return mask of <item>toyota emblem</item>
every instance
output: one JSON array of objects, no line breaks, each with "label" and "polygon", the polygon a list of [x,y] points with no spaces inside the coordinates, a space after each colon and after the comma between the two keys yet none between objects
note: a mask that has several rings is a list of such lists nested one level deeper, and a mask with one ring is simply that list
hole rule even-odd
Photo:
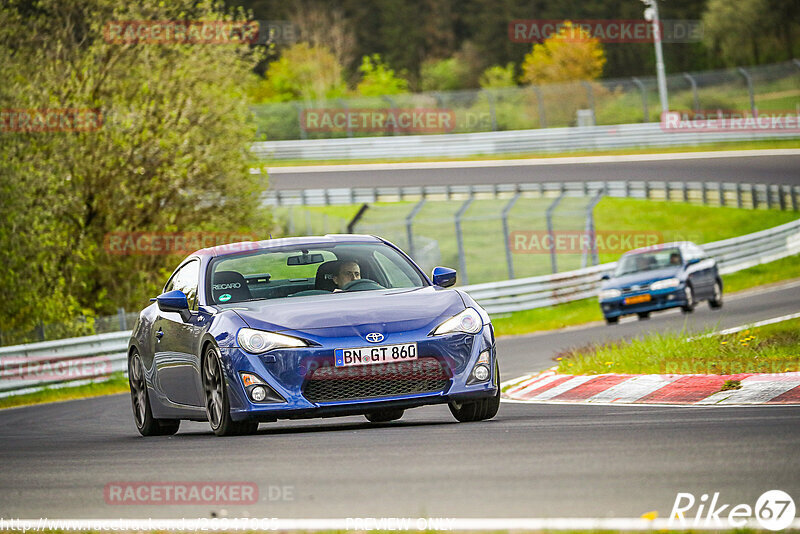
[{"label": "toyota emblem", "polygon": [[367,334],[365,337],[366,340],[372,343],[378,343],[384,340],[384,338],[383,334],[375,332],[374,332]]}]

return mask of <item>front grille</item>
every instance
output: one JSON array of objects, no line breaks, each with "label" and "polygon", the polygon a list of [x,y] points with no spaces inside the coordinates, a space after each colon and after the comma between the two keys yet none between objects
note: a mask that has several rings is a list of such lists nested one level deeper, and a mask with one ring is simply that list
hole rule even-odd
[{"label": "front grille", "polygon": [[303,384],[303,394],[310,402],[326,402],[368,399],[401,395],[442,391],[448,386],[450,377],[448,371],[436,358],[426,357],[414,361],[346,367],[321,367],[314,370]]}]

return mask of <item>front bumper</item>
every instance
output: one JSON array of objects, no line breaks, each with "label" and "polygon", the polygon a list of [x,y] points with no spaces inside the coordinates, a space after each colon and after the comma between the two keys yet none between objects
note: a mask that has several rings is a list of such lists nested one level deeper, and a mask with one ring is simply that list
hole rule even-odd
[{"label": "front bumper", "polygon": [[[321,346],[290,349],[278,349],[262,355],[254,355],[234,347],[221,349],[226,371],[232,418],[236,420],[248,419],[266,421],[288,418],[305,418],[364,414],[385,408],[402,409],[426,405],[490,397],[495,395],[499,386],[494,371],[487,381],[466,385],[481,352],[489,351],[490,370],[495,368],[496,350],[491,325],[485,325],[479,334],[453,334],[441,336],[427,336],[427,332],[391,333],[382,344],[391,344],[417,342],[418,361],[437,362],[444,374],[433,390],[415,391],[392,394],[393,387],[371,389],[373,395],[362,399],[358,395],[331,401],[310,401],[310,383],[320,374],[354,369],[354,367],[338,368],[334,367],[334,349],[368,345],[360,336],[324,339],[320,336],[302,336]],[[255,373],[285,402],[254,402],[248,395],[239,377],[241,372]],[[365,391],[378,380],[392,380],[394,375],[370,377],[371,382],[364,382]],[[356,366],[357,370],[374,369],[391,364]],[[380,381],[379,386],[391,385]]]},{"label": "front bumper", "polygon": [[[631,314],[652,312],[671,308],[684,306],[687,304],[684,285],[679,287],[655,291],[642,291],[623,295],[623,296],[607,300],[600,302],[601,311],[606,319],[618,317]],[[646,302],[642,302],[634,304],[625,304],[625,298],[641,296],[642,295],[650,295],[650,300]]]}]

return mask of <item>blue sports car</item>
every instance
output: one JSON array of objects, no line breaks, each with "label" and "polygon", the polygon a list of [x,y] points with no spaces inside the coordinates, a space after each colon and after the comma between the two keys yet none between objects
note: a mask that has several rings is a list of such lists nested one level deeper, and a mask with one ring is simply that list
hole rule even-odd
[{"label": "blue sports car", "polygon": [[495,417],[500,403],[499,372],[492,324],[487,314],[466,292],[446,288],[455,284],[456,271],[436,266],[430,280],[406,254],[389,242],[374,236],[331,235],[320,237],[286,238],[214,247],[200,250],[186,258],[169,278],[162,293],[140,315],[129,342],[128,367],[134,420],[141,435],[164,435],[177,433],[181,420],[208,421],[216,435],[253,434],[260,423],[285,418],[302,418],[364,414],[371,423],[398,420],[408,408],[446,402],[457,421],[477,421]]},{"label": "blue sports car", "polygon": [[647,319],[651,312],[676,307],[687,313],[692,312],[699,301],[707,300],[712,309],[722,308],[722,282],[715,259],[708,257],[702,248],[690,242],[675,242],[629,251],[622,256],[612,276],[605,275],[599,294],[600,307],[608,324],[617,323],[621,316],[636,313],[640,319]]}]

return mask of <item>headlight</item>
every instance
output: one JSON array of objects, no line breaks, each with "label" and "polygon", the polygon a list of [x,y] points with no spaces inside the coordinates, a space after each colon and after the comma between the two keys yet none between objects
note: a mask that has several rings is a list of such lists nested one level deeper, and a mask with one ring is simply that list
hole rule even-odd
[{"label": "headlight", "polygon": [[621,296],[621,291],[618,289],[607,289],[599,292],[598,298],[601,301],[619,297]]},{"label": "headlight", "polygon": [[440,335],[459,332],[474,334],[480,332],[482,325],[482,321],[478,312],[472,308],[468,308],[440,324],[433,332],[433,335]]},{"label": "headlight", "polygon": [[308,346],[306,342],[297,338],[280,334],[268,332],[247,328],[243,328],[238,331],[237,339],[240,347],[251,353],[258,354],[263,353],[278,348],[291,348],[304,347]]},{"label": "headlight", "polygon": [[652,290],[658,290],[677,287],[680,285],[680,280],[677,278],[670,278],[668,279],[660,280],[653,283],[650,286]]}]

